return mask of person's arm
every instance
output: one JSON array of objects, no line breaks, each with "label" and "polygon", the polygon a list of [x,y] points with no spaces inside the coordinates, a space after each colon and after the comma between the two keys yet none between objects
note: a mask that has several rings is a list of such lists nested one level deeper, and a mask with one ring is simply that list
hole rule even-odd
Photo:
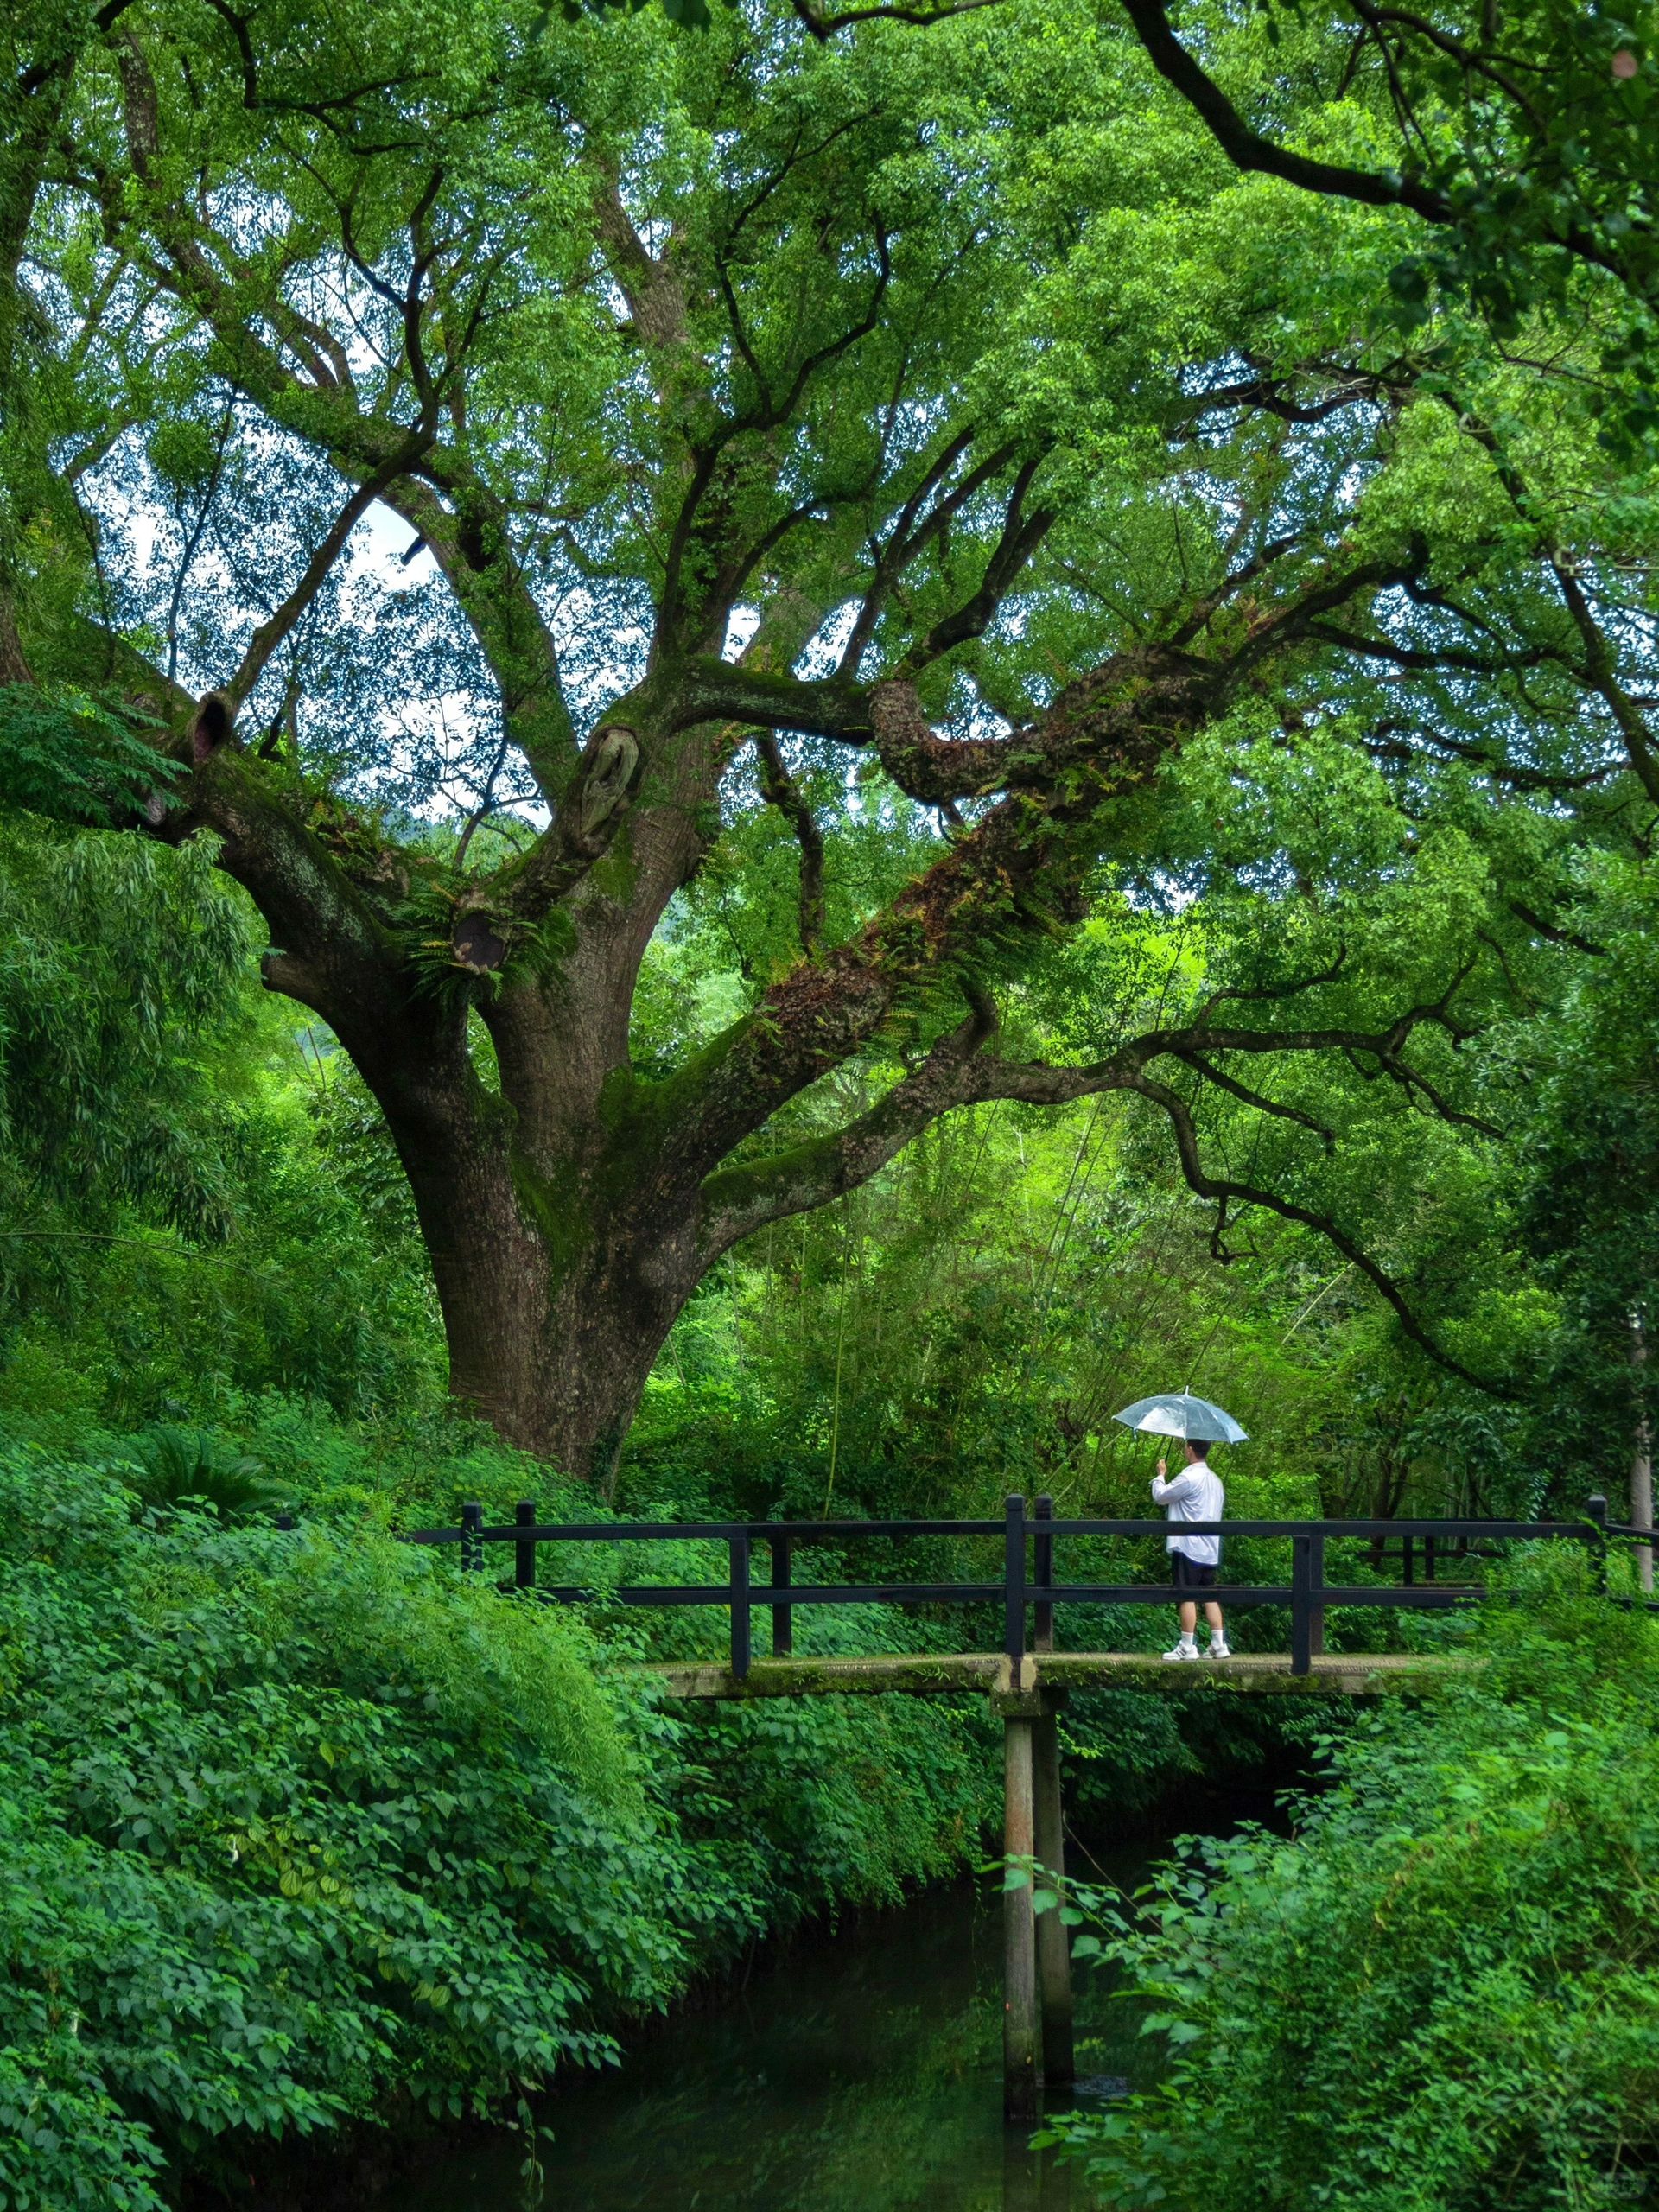
[{"label": "person's arm", "polygon": [[1197,1496],[1197,1486],[1194,1478],[1195,1471],[1190,1467],[1169,1480],[1160,1473],[1154,1476],[1152,1484],[1152,1495],[1154,1502],[1162,1504],[1172,1501],[1180,1503]]}]

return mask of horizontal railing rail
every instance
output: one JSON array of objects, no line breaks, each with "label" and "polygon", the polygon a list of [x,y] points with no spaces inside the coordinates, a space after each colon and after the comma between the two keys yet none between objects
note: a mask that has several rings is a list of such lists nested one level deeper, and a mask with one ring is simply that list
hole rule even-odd
[{"label": "horizontal railing rail", "polygon": [[[1028,1513],[1024,1496],[1010,1496],[1001,1519],[541,1522],[533,1501],[521,1502],[512,1523],[486,1524],[480,1504],[465,1504],[458,1525],[409,1531],[405,1540],[417,1545],[458,1545],[463,1571],[482,1573],[486,1545],[514,1545],[514,1579],[500,1586],[547,1603],[726,1608],[730,1613],[729,1666],[740,1681],[752,1666],[753,1610],[770,1611],[774,1656],[791,1654],[796,1608],[885,1603],[909,1605],[1001,1605],[1003,1653],[1012,1661],[1053,1649],[1054,1606],[1168,1605],[1177,1594],[1168,1583],[1062,1581],[1055,1575],[1054,1544],[1084,1539],[1168,1539],[1173,1524],[1156,1517],[1081,1518],[1056,1516],[1046,1496]],[[1182,1535],[1291,1541],[1291,1576],[1285,1584],[1217,1585],[1202,1595],[1235,1606],[1287,1605],[1291,1614],[1291,1672],[1306,1675],[1322,1650],[1328,1608],[1443,1610],[1471,1602],[1483,1586],[1436,1581],[1437,1565],[1503,1555],[1485,1547],[1522,1541],[1576,1541],[1592,1547],[1599,1588],[1606,1592],[1606,1544],[1610,1538],[1653,1544],[1655,1532],[1609,1522],[1605,1498],[1592,1497],[1582,1520],[1540,1522],[1473,1518],[1324,1520],[1244,1519],[1174,1523]],[[1001,1571],[995,1580],[811,1583],[793,1579],[797,1554],[866,1540],[976,1539],[1001,1543]],[[728,1553],[724,1579],[706,1582],[598,1585],[540,1583],[537,1554],[542,1545],[619,1546],[683,1541],[722,1543]],[[1370,1547],[1375,1559],[1398,1546],[1403,1577],[1400,1585],[1334,1582],[1326,1579],[1326,1543],[1350,1541]],[[754,1544],[767,1546],[771,1580],[758,1582],[752,1569]],[[1414,1575],[1421,1556],[1425,1580]]]},{"label": "horizontal railing rail", "polygon": [[[866,1521],[851,1519],[818,1522],[743,1521],[640,1523],[620,1522],[577,1524],[461,1523],[406,1533],[402,1540],[415,1544],[463,1543],[470,1533],[483,1542],[589,1542],[728,1539],[746,1534],[752,1541],[786,1540],[795,1544],[837,1542],[848,1539],[932,1537],[1004,1537],[1006,1520]],[[1560,1538],[1586,1539],[1590,1533],[1585,1522],[1536,1522],[1484,1520],[1226,1520],[1173,1523],[1162,1518],[1064,1519],[1045,1519],[1041,1533],[1052,1536],[1167,1536],[1177,1525],[1183,1534],[1286,1538],[1310,1534],[1369,1540],[1386,1535],[1516,1539]],[[1605,1534],[1638,1535],[1644,1541],[1659,1543],[1659,1535],[1609,1527]],[[1027,1529],[1036,1531],[1039,1516],[1027,1516]]]}]

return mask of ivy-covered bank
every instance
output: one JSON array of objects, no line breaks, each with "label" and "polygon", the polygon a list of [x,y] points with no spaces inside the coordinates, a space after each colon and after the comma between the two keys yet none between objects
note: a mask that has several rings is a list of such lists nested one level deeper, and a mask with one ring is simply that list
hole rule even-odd
[{"label": "ivy-covered bank", "polygon": [[0,2204],[8,2212],[160,2212],[190,2179],[238,2192],[276,2140],[413,2130],[486,2107],[509,2112],[566,2065],[606,2062],[627,2021],[809,1910],[893,1897],[975,1854],[994,1777],[986,1719],[972,1702],[893,1700],[675,1717],[600,1671],[604,1649],[582,1620],[467,1586],[448,1561],[399,1544],[338,1496],[293,1534],[151,1497],[187,1483],[228,1495],[247,1478],[210,1449],[181,1473],[181,1439],[96,1463],[20,1443],[0,1451],[0,1822],[8,1879],[0,1887]]}]

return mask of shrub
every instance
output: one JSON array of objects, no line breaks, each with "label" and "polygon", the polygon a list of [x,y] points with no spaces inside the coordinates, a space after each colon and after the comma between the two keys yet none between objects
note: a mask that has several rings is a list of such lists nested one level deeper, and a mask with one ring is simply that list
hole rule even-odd
[{"label": "shrub", "polygon": [[1243,2212],[1478,2212],[1609,2208],[1643,2193],[1643,2172],[1659,2149],[1659,1982],[1650,1965],[1659,1913],[1659,1626],[1584,1599],[1582,1560],[1529,1560],[1515,1578],[1523,1606],[1491,1608],[1481,1631],[1485,1669],[1427,1705],[1385,1707],[1333,1753],[1331,1790],[1305,1804],[1290,1840],[1258,1831],[1191,1844],[1128,1919],[1108,1909],[1105,1949],[1166,2048],[1161,2085],[1107,2115],[1071,2116],[1053,2130],[1114,2208],[1185,2207],[1203,2196]]},{"label": "shrub", "polygon": [[182,2173],[245,2171],[257,2144],[369,2123],[405,2127],[514,2103],[565,2065],[611,2060],[625,2023],[769,1929],[840,1900],[889,1896],[976,1853],[987,1792],[982,1719],[906,1702],[871,1727],[826,1709],[683,1716],[653,1708],[578,1615],[504,1599],[442,1555],[399,1544],[370,1521],[308,1519],[292,1534],[197,1510],[157,1510],[127,1486],[130,1469],[0,1448],[0,1844],[9,1876],[0,1897],[0,2212],[55,2212],[71,2205],[153,2212]]}]

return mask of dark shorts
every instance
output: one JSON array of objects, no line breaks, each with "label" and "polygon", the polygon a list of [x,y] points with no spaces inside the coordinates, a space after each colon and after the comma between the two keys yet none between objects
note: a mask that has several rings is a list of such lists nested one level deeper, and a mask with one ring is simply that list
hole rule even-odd
[{"label": "dark shorts", "polygon": [[1195,1561],[1184,1552],[1176,1551],[1170,1554],[1173,1585],[1178,1589],[1194,1591],[1212,1588],[1217,1582],[1217,1566]]}]

